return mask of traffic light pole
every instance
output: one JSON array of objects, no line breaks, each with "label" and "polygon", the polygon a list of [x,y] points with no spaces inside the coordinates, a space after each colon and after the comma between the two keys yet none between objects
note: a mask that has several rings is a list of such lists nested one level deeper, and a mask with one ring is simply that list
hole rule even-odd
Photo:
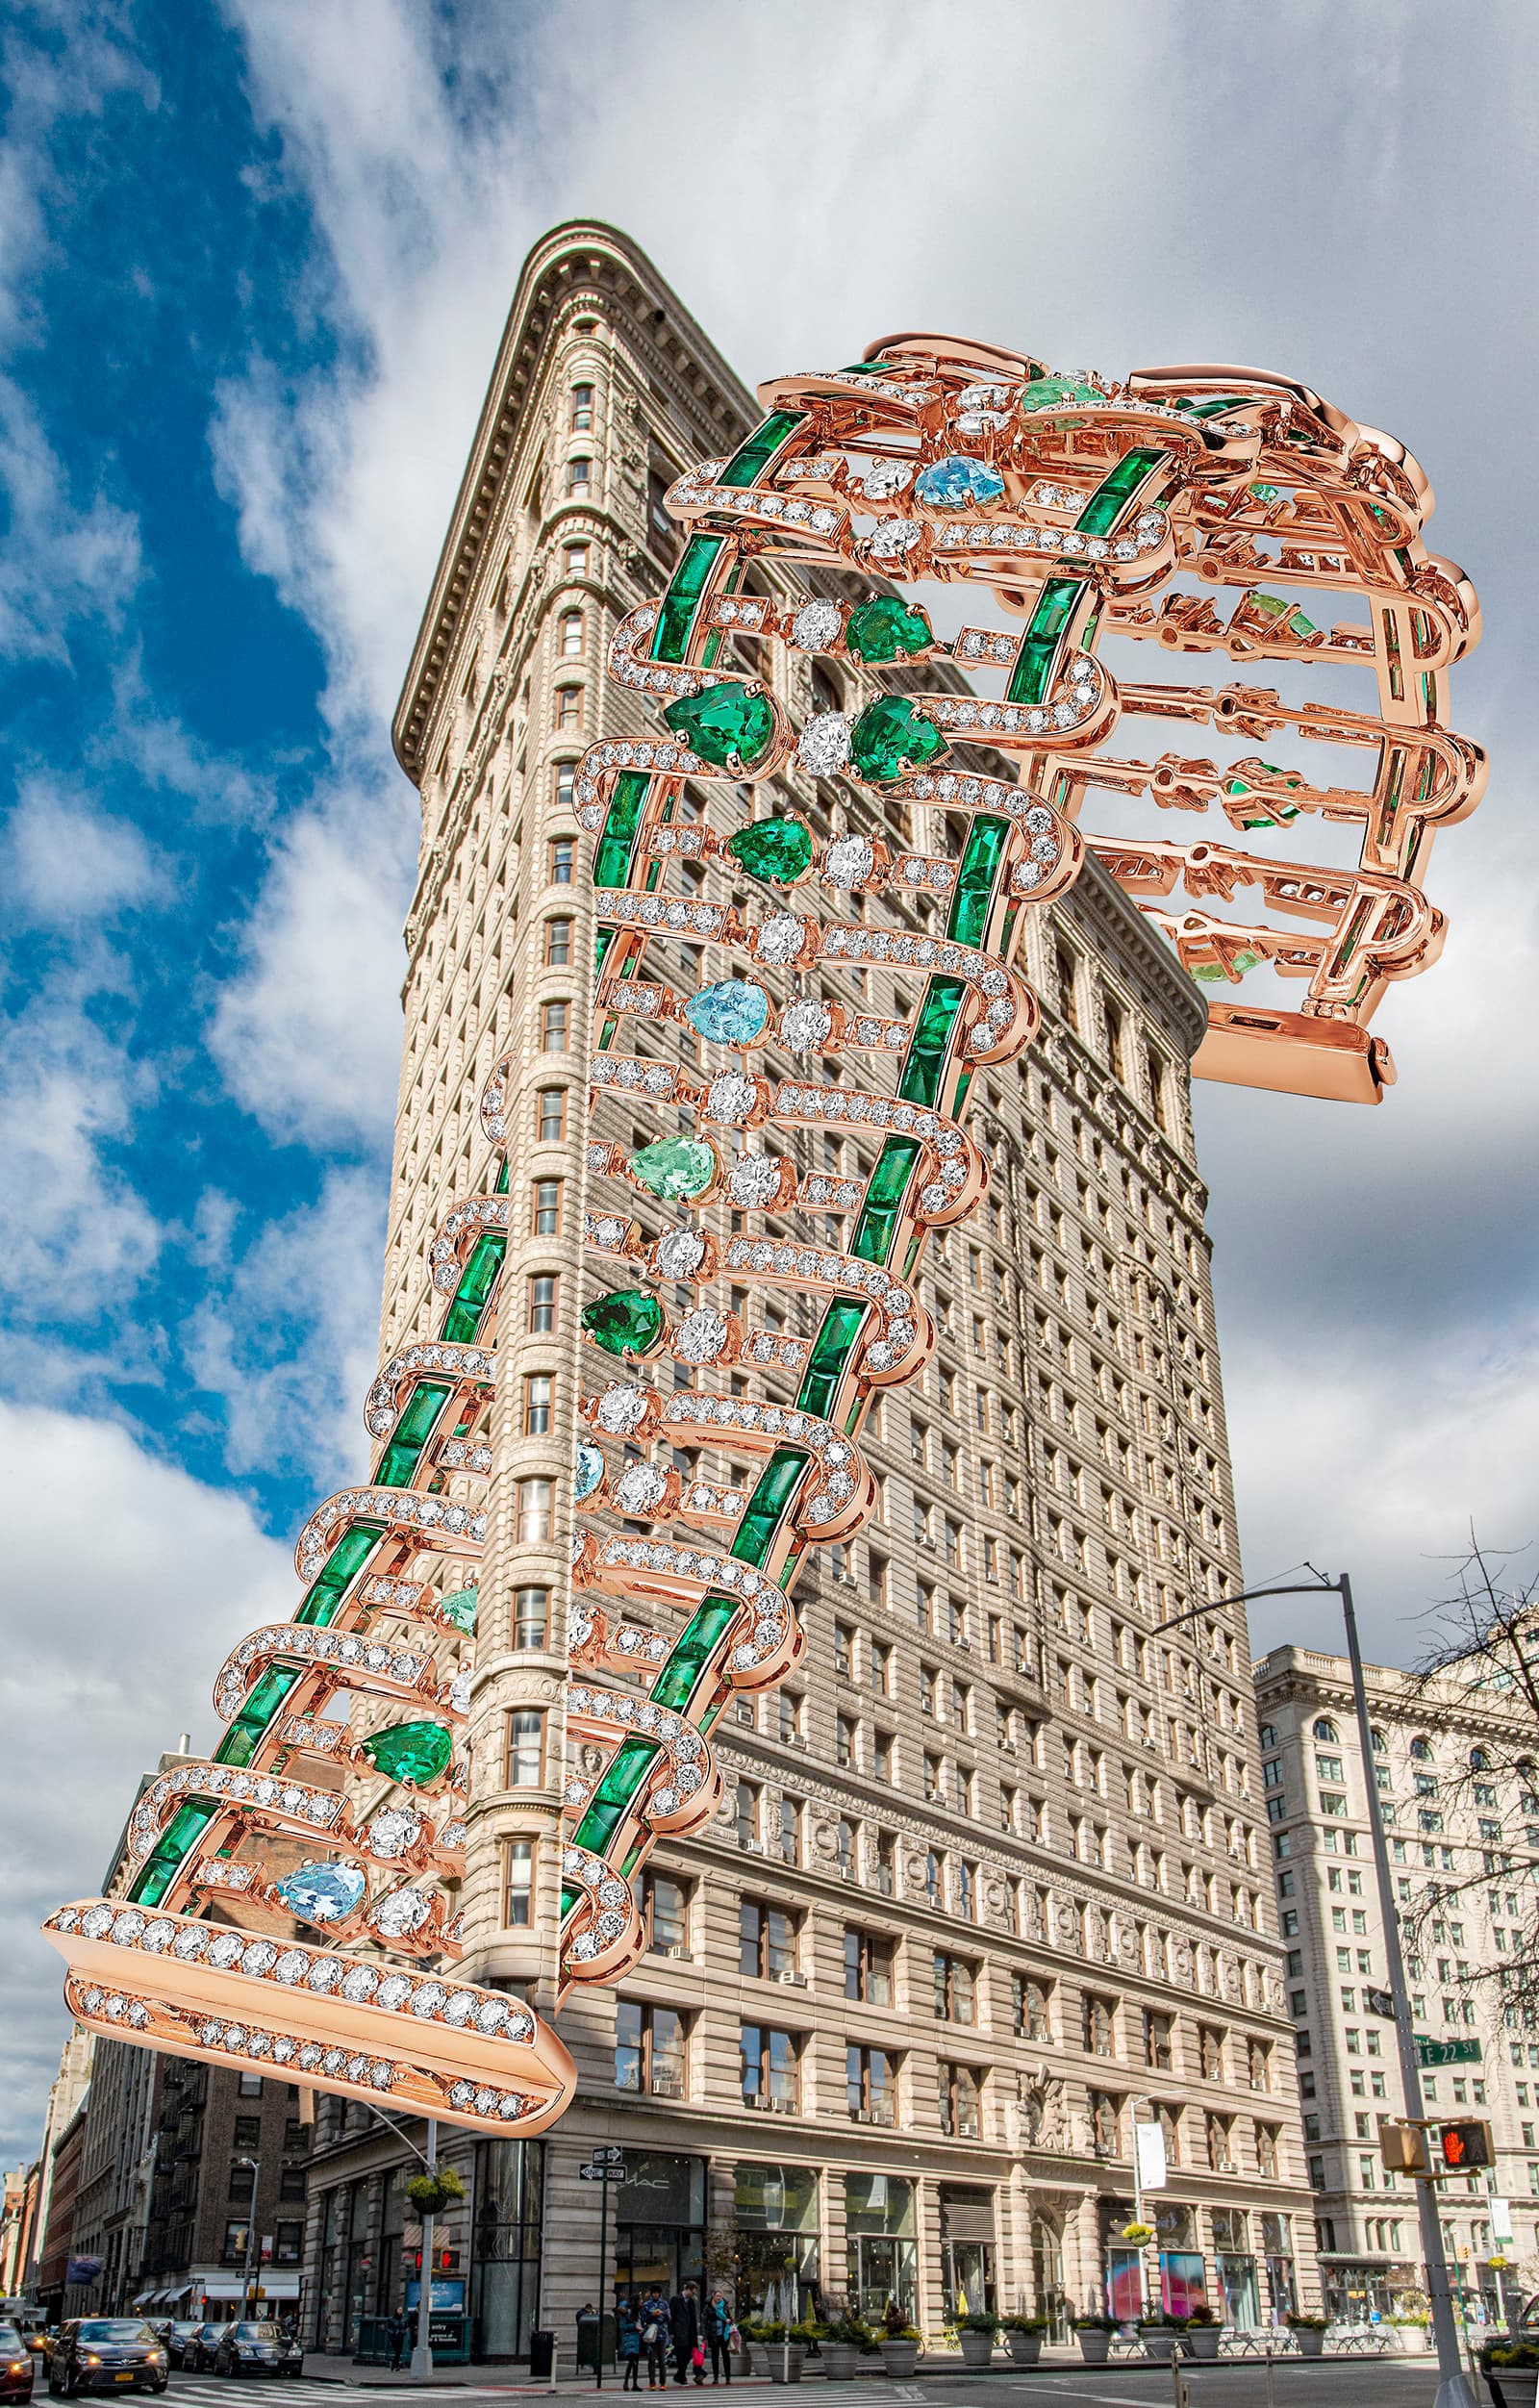
[{"label": "traffic light pole", "polygon": [[[434,2370],[431,2337],[431,2298],[433,2283],[434,2217],[430,2212],[422,2215],[421,2267],[419,2271],[416,2325],[410,2364],[411,2374],[416,2379],[431,2379]],[[426,2148],[424,2162],[429,2174],[437,2174],[437,2122],[430,2117],[426,2121]]]},{"label": "traffic light pole", "polygon": [[[1150,1636],[1233,1605],[1270,1597],[1335,1592],[1340,1597],[1345,1624],[1375,1872],[1406,2116],[1411,2122],[1423,2120],[1421,2071],[1407,1991],[1398,1913],[1375,1771],[1371,1724],[1350,1576],[1344,1573],[1334,1581],[1322,1578],[1313,1583],[1278,1584],[1199,1605],[1151,1631]],[[1432,2179],[1416,2178],[1419,2223],[1440,2378],[1434,2408],[1476,2408],[1475,2396],[1462,2361],[1459,2334],[1452,2305],[1436,2187]]]}]

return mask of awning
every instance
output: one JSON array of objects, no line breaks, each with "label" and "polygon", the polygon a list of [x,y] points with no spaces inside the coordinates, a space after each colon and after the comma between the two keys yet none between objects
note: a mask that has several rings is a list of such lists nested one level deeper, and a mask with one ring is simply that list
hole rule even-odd
[{"label": "awning", "polygon": [[943,2237],[949,2242],[967,2243],[992,2243],[996,2238],[993,2193],[949,2193],[943,2188],[941,2198]]},{"label": "awning", "polygon": [[[251,2286],[254,2309],[259,2310],[276,2300],[291,2300],[299,2297],[299,2275],[274,2275],[265,2269]],[[202,2286],[205,2298],[212,2300],[241,2300],[246,2294],[246,2286],[239,2280],[206,2280]]]}]

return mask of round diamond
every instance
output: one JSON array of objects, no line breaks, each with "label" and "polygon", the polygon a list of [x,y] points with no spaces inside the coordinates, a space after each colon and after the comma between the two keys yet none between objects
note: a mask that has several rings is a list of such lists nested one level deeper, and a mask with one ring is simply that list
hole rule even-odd
[{"label": "round diamond", "polygon": [[792,642],[797,648],[811,652],[826,649],[838,644],[842,629],[842,615],[836,604],[828,600],[816,600],[805,604],[795,613],[792,628]]},{"label": "round diamond", "polygon": [[857,887],[871,876],[874,860],[873,850],[869,841],[862,837],[847,835],[833,841],[825,849],[822,866],[822,876],[832,885],[847,889]]},{"label": "round diamond", "polygon": [[662,1470],[648,1462],[630,1465],[612,1487],[612,1495],[618,1509],[629,1517],[646,1517],[659,1506],[667,1491],[667,1479]]},{"label": "round diamond", "polygon": [[601,1427],[615,1434],[623,1434],[635,1429],[644,1417],[647,1407],[647,1392],[629,1386],[616,1386],[605,1392],[596,1407],[595,1418]]},{"label": "round diamond", "polygon": [[810,1000],[789,1005],[781,1014],[780,1034],[785,1044],[794,1052],[808,1052],[817,1050],[828,1036],[832,1026],[831,1013],[826,1005]]},{"label": "round diamond", "polygon": [[658,1274],[664,1279],[685,1280],[693,1276],[704,1258],[705,1241],[698,1231],[689,1229],[679,1229],[668,1232],[657,1241],[655,1258]]},{"label": "round diamond", "polygon": [[797,759],[810,774],[820,777],[837,773],[849,759],[849,722],[840,711],[825,711],[814,717],[803,729],[797,745]]},{"label": "round diamond", "polygon": [[731,1170],[727,1182],[731,1201],[735,1205],[751,1207],[768,1205],[779,1193],[782,1176],[780,1157],[772,1155],[747,1154],[741,1157]]},{"label": "round diamond", "polygon": [[673,1350],[682,1359],[694,1363],[704,1363],[716,1360],[727,1344],[729,1331],[726,1316],[714,1307],[704,1306],[686,1314],[677,1325]]},{"label": "round diamond", "polygon": [[710,1083],[706,1100],[706,1110],[713,1121],[729,1125],[741,1124],[753,1112],[758,1100],[758,1089],[755,1080],[738,1072],[729,1071],[719,1074]]}]

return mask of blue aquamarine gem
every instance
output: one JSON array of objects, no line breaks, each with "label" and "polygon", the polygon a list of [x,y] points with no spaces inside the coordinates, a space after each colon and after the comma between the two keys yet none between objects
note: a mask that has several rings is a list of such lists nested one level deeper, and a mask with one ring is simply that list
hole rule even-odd
[{"label": "blue aquamarine gem", "polygon": [[607,1466],[605,1457],[599,1448],[588,1442],[579,1442],[576,1455],[574,1495],[577,1502],[581,1502],[593,1495],[604,1479]]},{"label": "blue aquamarine gem", "polygon": [[366,1881],[363,1868],[351,1863],[319,1862],[303,1863],[275,1884],[277,1894],[298,1918],[320,1926],[341,1921],[357,1910],[366,1893]]},{"label": "blue aquamarine gem", "polygon": [[1005,490],[1003,478],[984,462],[955,454],[924,468],[915,485],[915,495],[921,503],[944,509],[957,509],[997,501]]},{"label": "blue aquamarine gem", "polygon": [[733,978],[709,984],[684,1002],[684,1017],[708,1041],[731,1045],[750,1044],[762,1034],[770,1018],[770,999],[765,989],[756,982]]}]

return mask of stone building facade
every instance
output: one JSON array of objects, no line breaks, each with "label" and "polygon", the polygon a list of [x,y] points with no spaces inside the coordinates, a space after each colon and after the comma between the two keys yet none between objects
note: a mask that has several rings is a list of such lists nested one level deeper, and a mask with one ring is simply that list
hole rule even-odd
[{"label": "stone building facade", "polygon": [[[1423,2072],[1425,2115],[1477,2116],[1491,2122],[1499,2159],[1493,2171],[1445,2179],[1439,2188],[1451,2278],[1472,2314],[1499,2318],[1503,2304],[1493,2252],[1513,2263],[1507,2288],[1528,2294],[1539,2281],[1539,2024],[1505,2005],[1490,1975],[1516,1953],[1531,1904],[1539,1803],[1511,1771],[1522,1724],[1492,1739],[1512,1715],[1493,1689],[1450,1676],[1427,1686],[1396,1668],[1365,1666],[1374,1745],[1373,1777],[1381,1798],[1416,2029],[1432,2042],[1463,2041],[1479,2060]],[[1392,2024],[1374,2014],[1365,1994],[1388,1978],[1362,1762],[1347,1659],[1283,1646],[1256,1663],[1264,1796],[1272,1822],[1289,2009],[1295,2023],[1308,2177],[1315,2195],[1322,2287],[1332,2309],[1350,2318],[1417,2304],[1425,2290],[1413,2183],[1381,2166],[1377,2120],[1405,2113]],[[1503,2245],[1494,2196],[1509,2208],[1512,2239]]]},{"label": "stone building facade", "polygon": [[72,2245],[76,2253],[100,2259],[101,2270],[88,2303],[105,2313],[121,2314],[131,2306],[139,2287],[138,2278],[143,2255],[154,2161],[153,2114],[157,2060],[149,2051],[98,2038],[95,2041],[78,2194],[74,2210]]},{"label": "stone building facade", "polygon": [[[560,2018],[582,2073],[576,2104],[542,2145],[442,2138],[467,2193],[439,2233],[478,2355],[521,2355],[532,2320],[563,2329],[585,2298],[731,2268],[744,2309],[774,2294],[901,2301],[932,2332],[964,2305],[1097,2307],[1110,2278],[1128,2295],[1131,2122],[1159,2119],[1173,2159],[1158,2221],[1170,2294],[1228,2292],[1248,2321],[1314,2290],[1291,2037],[1283,2001],[1244,1609],[1220,1609],[1158,1640],[1155,1626],[1242,1586],[1187,1067],[1204,1026],[1201,1001],[1159,942],[1094,863],[1025,941],[1046,1026],[1020,1069],[981,1075],[974,1105],[994,1176],[989,1211],[929,1250],[922,1291],[942,1333],[930,1369],[866,1431],[881,1496],[875,1520],[797,1584],[810,1645],[797,1676],[713,1735],[728,1782],[723,1813],[702,1838],[656,1851],[644,1878],[649,1953],[613,1994],[575,1995]],[[676,544],[661,496],[686,465],[728,448],[755,415],[750,397],[647,259],[614,229],[575,224],[538,244],[522,273],[396,720],[397,754],[422,796],[421,869],[408,922],[403,1063],[382,1316],[382,1352],[422,1333],[423,1253],[450,1206],[495,1184],[475,1104],[489,1071],[508,1056],[509,1216],[470,1734],[465,1971],[554,2006],[567,1550],[584,1263],[586,1012],[593,931],[572,795],[573,764],[594,736],[643,733],[643,705],[603,684],[606,640],[624,612],[663,589]],[[397,2303],[413,2238],[398,2146],[363,2106],[320,2100],[307,2253],[307,2334],[343,2350]],[[619,2141],[628,2158],[600,2273],[597,2186],[576,2178],[595,2143]],[[835,701],[800,661],[783,673],[795,714]],[[785,792],[823,830],[830,792],[787,770]],[[869,824],[872,803],[841,793],[845,824]],[[701,1476],[733,1478],[729,1448]]]}]

